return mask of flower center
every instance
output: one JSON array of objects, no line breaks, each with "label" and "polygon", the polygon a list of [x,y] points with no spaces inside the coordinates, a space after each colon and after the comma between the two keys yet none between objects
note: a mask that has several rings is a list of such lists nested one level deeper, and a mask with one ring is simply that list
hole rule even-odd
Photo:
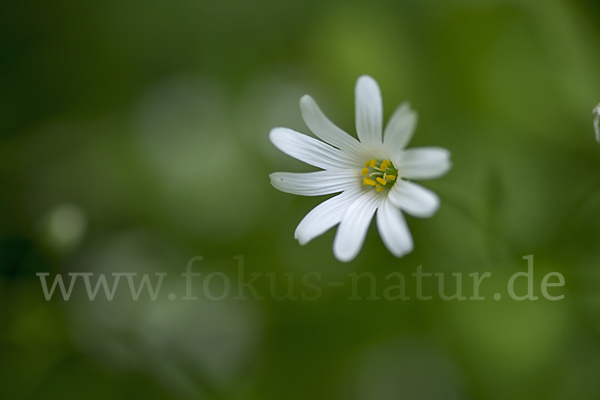
[{"label": "flower center", "polygon": [[378,192],[382,192],[386,186],[389,187],[393,185],[393,183],[388,186],[388,183],[396,181],[398,171],[389,160],[384,160],[379,163],[374,159],[365,162],[365,166],[362,170],[362,174],[364,177],[363,184],[370,186],[374,186]]}]

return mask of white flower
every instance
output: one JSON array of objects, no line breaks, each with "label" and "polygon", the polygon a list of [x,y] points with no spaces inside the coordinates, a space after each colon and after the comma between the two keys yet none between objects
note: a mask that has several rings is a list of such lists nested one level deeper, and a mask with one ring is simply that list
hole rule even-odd
[{"label": "white flower", "polygon": [[600,143],[600,125],[599,127],[600,119],[600,104],[599,104],[593,109],[593,114],[595,114],[594,123],[595,132],[597,141]]},{"label": "white flower", "polygon": [[300,104],[303,118],[309,128],[323,142],[286,128],[273,128],[270,133],[270,140],[278,149],[299,160],[324,170],[305,173],[293,173],[277,172],[270,175],[272,186],[284,192],[306,196],[317,196],[343,192],[323,202],[308,213],[295,230],[295,238],[303,245],[340,223],[334,240],[333,251],[336,258],[344,262],[354,259],[361,249],[371,220],[376,212],[377,227],[384,243],[391,253],[399,258],[413,250],[413,241],[402,211],[417,217],[431,217],[441,205],[438,196],[430,190],[409,181],[413,179],[432,179],[444,175],[451,167],[449,150],[435,147],[405,149],[416,128],[417,116],[406,102],[396,109],[382,134],[383,122],[383,108],[380,90],[374,79],[368,76],[361,76],[357,81],[355,89],[356,126],[359,141],[329,121],[312,98],[306,95],[301,98]]}]

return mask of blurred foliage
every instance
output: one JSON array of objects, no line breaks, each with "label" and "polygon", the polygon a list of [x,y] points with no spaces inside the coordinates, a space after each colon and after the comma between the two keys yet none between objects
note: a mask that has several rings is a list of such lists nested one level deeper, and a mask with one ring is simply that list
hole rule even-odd
[{"label": "blurred foliage", "polygon": [[[594,140],[591,110],[600,100],[600,6],[593,0],[377,0],[373,2],[242,0],[33,1],[0,4],[0,397],[8,399],[64,398],[349,399],[596,399],[600,397],[600,149]],[[409,100],[421,117],[412,146],[435,145],[451,149],[454,167],[449,175],[425,184],[440,194],[444,204],[434,219],[407,218],[416,244],[415,252],[399,260],[387,253],[373,225],[360,256],[350,264],[337,263],[330,251],[335,229],[302,248],[292,237],[296,224],[321,198],[301,198],[275,191],[269,184],[269,172],[310,170],[304,165],[280,153],[267,140],[268,129],[283,125],[307,133],[297,102],[305,92],[314,96],[331,120],[353,133],[353,85],[359,74],[373,75],[382,87],[386,118],[400,101]],[[323,295],[317,300],[167,301],[166,293],[181,291],[181,280],[165,280],[159,300],[133,302],[123,287],[113,302],[88,300],[79,286],[70,301],[45,299],[36,273],[111,272],[165,273],[178,278],[190,258],[200,255],[197,271],[226,273],[236,287],[238,255],[243,255],[245,273],[276,273],[278,293],[286,290],[285,274],[323,273]],[[412,295],[411,275],[419,264],[427,272],[463,273],[465,293],[470,295],[468,273],[491,271],[483,301],[348,301],[349,287],[327,288],[326,281],[347,281],[348,273],[372,272],[380,284],[392,271],[405,274]],[[525,269],[524,255],[535,254],[535,288],[546,273],[556,271],[566,276],[563,301],[492,301],[492,293],[505,291],[509,276]],[[268,278],[255,283],[261,294],[270,292]],[[423,291],[437,293],[435,281],[429,280]],[[306,289],[299,278],[292,285],[298,291]]]}]

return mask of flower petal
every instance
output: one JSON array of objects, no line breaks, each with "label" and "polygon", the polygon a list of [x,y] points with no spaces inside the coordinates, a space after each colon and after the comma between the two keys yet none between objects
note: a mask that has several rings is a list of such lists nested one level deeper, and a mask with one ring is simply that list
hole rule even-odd
[{"label": "flower petal", "polygon": [[309,196],[314,196],[325,195],[340,192],[352,187],[360,186],[360,170],[355,170],[347,169],[345,170],[331,170],[301,173],[278,172],[270,174],[271,184],[277,189],[284,192],[298,195]]},{"label": "flower petal", "polygon": [[437,211],[440,205],[439,197],[432,191],[412,182],[404,181],[397,181],[389,191],[388,198],[395,206],[416,217],[430,217]]},{"label": "flower petal", "polygon": [[299,241],[300,245],[304,245],[313,239],[321,235],[339,223],[351,204],[359,197],[360,191],[351,189],[344,192],[321,203],[309,212],[301,221],[295,231],[294,237]]},{"label": "flower petal", "polygon": [[331,145],[347,152],[358,158],[362,161],[364,150],[359,141],[331,122],[324,114],[318,106],[314,99],[308,95],[304,95],[300,101],[300,106],[303,118],[308,127],[317,137]]},{"label": "flower petal", "polygon": [[358,136],[361,142],[369,146],[377,148],[382,147],[382,129],[383,109],[381,92],[377,83],[372,77],[364,75],[357,80],[355,91],[356,127]]},{"label": "flower petal", "polygon": [[382,240],[389,251],[397,257],[401,257],[406,254],[410,253],[413,249],[413,240],[405,219],[399,209],[393,205],[387,198],[378,209],[376,218],[377,224]]},{"label": "flower petal", "polygon": [[374,190],[370,190],[363,194],[352,203],[343,217],[335,237],[333,247],[334,255],[339,261],[348,262],[355,258],[359,252],[364,242],[370,222],[378,206],[384,197]]},{"label": "flower petal", "polygon": [[271,141],[278,149],[292,157],[311,165],[324,169],[329,169],[356,168],[356,161],[339,150],[318,140],[287,128],[275,128],[270,131],[269,137]]},{"label": "flower petal", "polygon": [[451,169],[450,152],[446,149],[438,147],[424,147],[422,148],[413,148],[399,152],[394,163],[402,177],[410,179],[432,179],[437,178],[447,173]]},{"label": "flower petal", "polygon": [[596,108],[595,113],[596,111],[596,116],[593,123],[596,135],[596,139],[600,144],[600,105]]},{"label": "flower petal", "polygon": [[416,128],[418,118],[416,112],[411,109],[409,103],[405,102],[396,109],[389,120],[384,133],[384,145],[392,153],[405,148],[411,140]]}]

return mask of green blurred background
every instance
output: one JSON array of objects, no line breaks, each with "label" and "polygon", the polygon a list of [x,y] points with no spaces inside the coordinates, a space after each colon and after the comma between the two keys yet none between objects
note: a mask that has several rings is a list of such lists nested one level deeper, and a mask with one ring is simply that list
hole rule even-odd
[{"label": "green blurred background", "polygon": [[[600,4],[594,0],[413,0],[399,1],[178,0],[32,1],[1,3],[0,9],[0,399],[132,399],[413,399],[599,399],[600,390],[600,146],[594,141],[591,110],[600,100]],[[296,225],[322,198],[303,198],[282,193],[269,186],[269,172],[311,170],[277,151],[267,140],[270,128],[284,125],[308,134],[297,103],[302,94],[311,93],[334,123],[354,133],[353,84],[362,73],[372,75],[382,87],[386,120],[399,102],[409,100],[421,117],[412,146],[442,145],[452,152],[454,169],[442,179],[424,183],[442,196],[442,208],[432,219],[407,218],[417,247],[401,260],[389,255],[372,225],[360,256],[348,265],[335,261],[331,250],[335,229],[302,248],[292,237]],[[300,278],[309,271],[322,273],[323,295],[317,300],[273,300],[266,275],[254,285],[267,299],[183,301],[182,271],[193,256],[205,257],[193,267],[200,273],[223,272],[236,284],[240,254],[248,280],[251,273],[275,273],[278,294],[287,290],[286,274],[293,274],[296,294],[306,289]],[[80,280],[68,302],[58,295],[46,302],[37,273],[95,272],[168,273],[157,299],[132,300],[123,279],[114,301],[88,299]],[[463,273],[463,294],[472,295],[469,273],[493,273],[481,286],[485,301],[442,301],[433,278],[424,287],[434,300],[416,301],[410,275],[421,264],[426,272],[447,274],[447,293],[453,293],[452,273]],[[409,301],[350,301],[349,273],[373,272],[380,297],[390,272],[405,274]],[[523,256],[534,254],[536,301],[513,301],[505,294],[510,275],[527,269]],[[538,292],[543,275],[554,270],[563,274],[567,285],[550,292],[565,295],[563,301],[548,301]],[[369,283],[362,283],[361,295],[368,297]],[[327,287],[329,281],[345,282],[343,287]],[[495,292],[505,293],[500,302],[491,298]],[[199,296],[202,281],[193,281]]]}]

